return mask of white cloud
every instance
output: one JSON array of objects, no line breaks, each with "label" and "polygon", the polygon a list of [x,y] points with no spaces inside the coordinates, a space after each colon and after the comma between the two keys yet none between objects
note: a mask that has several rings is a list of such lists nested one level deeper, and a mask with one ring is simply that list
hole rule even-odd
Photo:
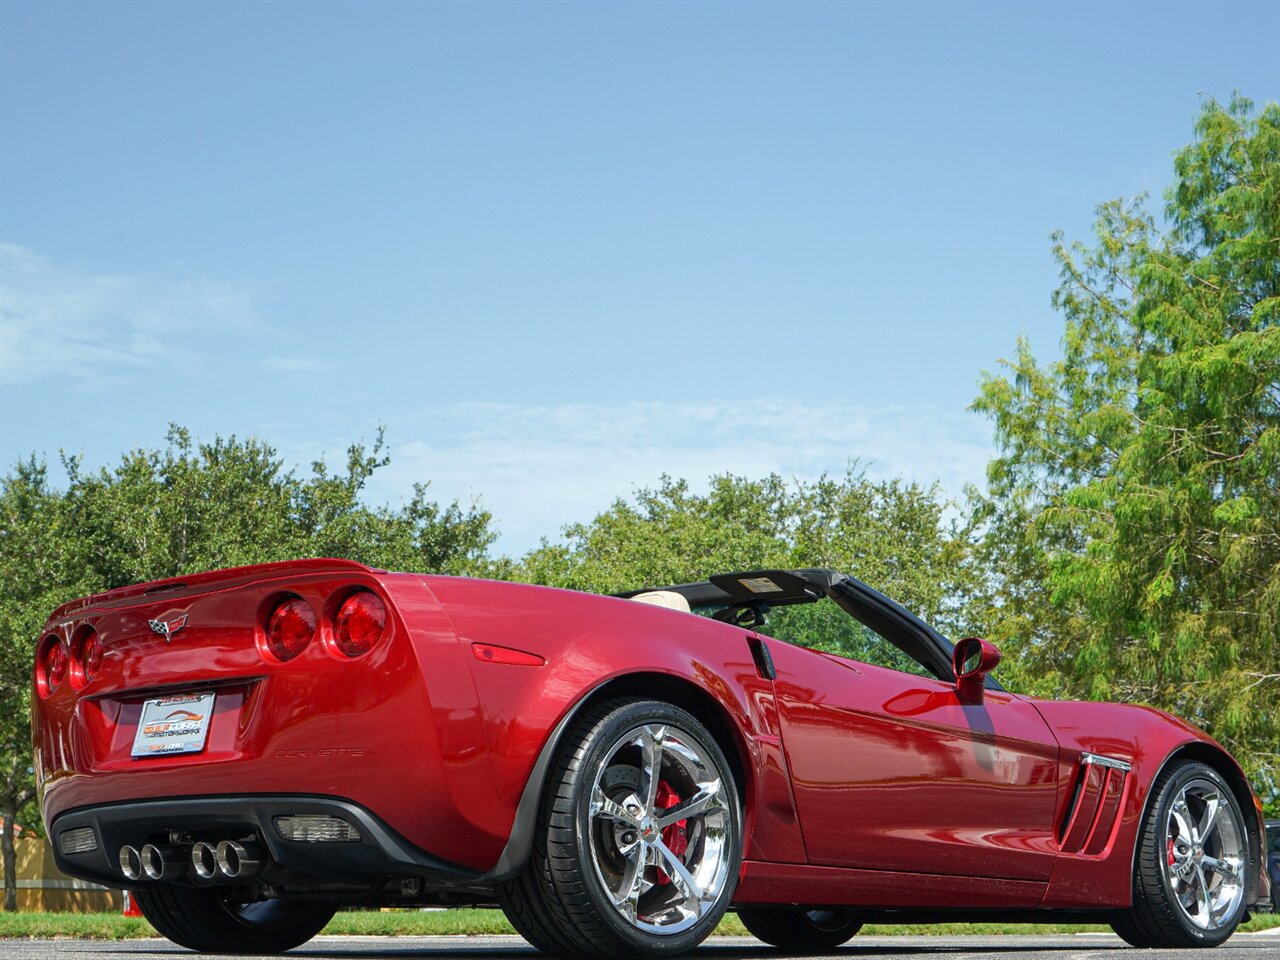
[{"label": "white cloud", "polygon": [[725,472],[755,478],[772,472],[810,480],[824,473],[842,474],[851,458],[858,458],[873,478],[900,476],[925,483],[939,481],[947,495],[959,497],[966,482],[981,483],[991,450],[989,428],[978,416],[925,405],[873,405],[758,399],[749,401],[596,403],[545,405],[462,403],[439,406],[410,424],[400,421],[392,425],[391,465],[375,475],[369,494],[374,501],[396,501],[417,481],[430,480],[433,497],[441,500],[482,498],[502,529],[498,549],[515,555],[535,545],[540,536],[554,537],[566,523],[588,519],[637,487],[655,484],[663,473],[688,479],[695,489],[704,489],[708,476]]},{"label": "white cloud", "polygon": [[252,299],[244,288],[188,275],[178,268],[151,275],[104,274],[58,266],[20,245],[0,244],[0,384],[30,383],[56,375],[81,388],[98,388],[129,380],[144,368],[177,363],[189,368],[199,363],[199,355],[177,345],[176,338],[194,331],[209,333],[252,326]]}]

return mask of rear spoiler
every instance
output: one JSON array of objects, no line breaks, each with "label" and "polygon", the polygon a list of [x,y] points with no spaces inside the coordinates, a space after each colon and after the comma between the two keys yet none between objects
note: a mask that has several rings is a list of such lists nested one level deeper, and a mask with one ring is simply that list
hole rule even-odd
[{"label": "rear spoiler", "polygon": [[338,558],[313,558],[269,563],[215,570],[122,587],[67,602],[56,609],[49,618],[49,624],[83,614],[89,608],[116,608],[129,606],[135,601],[146,601],[159,594],[175,598],[209,592],[210,588],[230,589],[243,584],[260,580],[327,572],[353,572],[376,574],[387,572],[354,561]]}]

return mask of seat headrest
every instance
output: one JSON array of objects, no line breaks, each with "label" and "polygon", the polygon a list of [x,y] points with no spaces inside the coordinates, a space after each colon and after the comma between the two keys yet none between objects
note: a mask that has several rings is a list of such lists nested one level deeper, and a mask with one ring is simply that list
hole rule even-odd
[{"label": "seat headrest", "polygon": [[687,599],[682,595],[673,591],[650,591],[634,595],[630,599],[637,602],[648,604],[687,613],[691,613],[690,605]]}]

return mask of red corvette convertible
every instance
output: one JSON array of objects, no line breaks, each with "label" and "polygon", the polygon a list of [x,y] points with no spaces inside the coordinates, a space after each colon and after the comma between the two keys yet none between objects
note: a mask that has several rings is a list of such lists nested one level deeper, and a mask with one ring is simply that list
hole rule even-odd
[{"label": "red corvette convertible", "polygon": [[67,604],[51,615],[36,652],[33,728],[43,815],[61,869],[73,876],[131,890],[148,919],[172,941],[202,951],[282,952],[313,937],[340,905],[498,904],[528,941],[547,952],[573,956],[672,955],[695,947],[731,908],[760,939],[789,950],[843,944],[866,920],[1105,920],[1135,946],[1218,945],[1269,895],[1262,809],[1233,758],[1200,731],[1155,709],[1030,699],[1006,692],[989,675],[1000,654],[984,640],[948,641],[899,605],[853,578],[827,570],[753,571],[613,598],[510,583],[377,571],[346,560],[312,560],[219,571],[116,590]]}]

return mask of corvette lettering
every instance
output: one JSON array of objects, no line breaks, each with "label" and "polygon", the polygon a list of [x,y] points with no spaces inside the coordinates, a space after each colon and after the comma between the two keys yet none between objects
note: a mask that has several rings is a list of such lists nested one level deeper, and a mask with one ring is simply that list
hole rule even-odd
[{"label": "corvette lettering", "polygon": [[312,749],[304,748],[276,750],[275,757],[282,759],[310,759],[340,757],[364,757],[365,749],[361,747],[345,747],[341,748],[320,748]]}]

